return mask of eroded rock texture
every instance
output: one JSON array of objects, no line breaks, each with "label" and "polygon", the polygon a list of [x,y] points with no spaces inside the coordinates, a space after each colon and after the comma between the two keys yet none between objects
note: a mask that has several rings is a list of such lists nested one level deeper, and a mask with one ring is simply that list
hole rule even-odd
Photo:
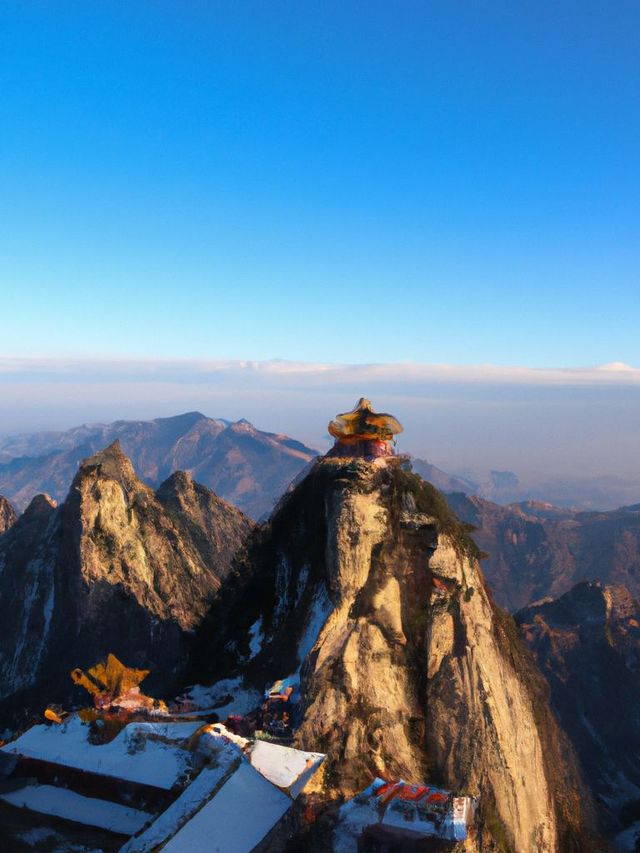
[{"label": "eroded rock texture", "polygon": [[638,711],[640,692],[640,605],[624,587],[583,582],[556,600],[547,599],[523,609],[515,616],[525,637],[550,685],[553,704],[565,729],[569,733],[584,769],[584,775],[598,799],[603,827],[610,833],[623,830],[631,821],[640,819],[640,718]]},{"label": "eroded rock texture", "polygon": [[155,492],[136,478],[133,468],[117,442],[81,464],[66,501],[58,508],[45,496],[37,496],[19,519],[0,540],[0,624],[4,625],[0,642],[0,711],[7,715],[39,708],[51,701],[68,701],[71,691],[70,668],[88,667],[111,651],[129,665],[153,670],[148,684],[157,689],[171,688],[182,669],[192,633],[202,619],[254,525],[241,513],[181,472],[173,475]]},{"label": "eroded rock texture", "polygon": [[[260,685],[300,669],[304,712],[295,738],[298,747],[326,752],[324,796],[352,796],[378,774],[418,782],[426,780],[480,797],[481,806],[475,850],[564,851],[589,849],[590,806],[568,745],[549,709],[546,685],[518,637],[513,619],[491,604],[476,557],[478,552],[463,525],[453,517],[440,493],[403,468],[402,459],[373,461],[325,459],[285,498],[266,529],[256,560],[260,568],[251,581],[236,579],[228,588],[229,601],[209,619],[209,642],[233,624],[238,629],[227,649],[237,668]],[[249,640],[258,624],[264,638],[261,650],[253,658]]]},{"label": "eroded rock texture", "polygon": [[0,494],[0,535],[10,528],[16,519],[16,515],[11,503]]}]

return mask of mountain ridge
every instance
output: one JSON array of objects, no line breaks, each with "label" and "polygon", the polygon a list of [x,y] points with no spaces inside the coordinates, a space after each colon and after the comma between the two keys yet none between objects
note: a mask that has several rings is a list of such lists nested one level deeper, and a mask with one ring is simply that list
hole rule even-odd
[{"label": "mountain ridge", "polygon": [[256,519],[267,514],[298,472],[316,455],[316,451],[285,435],[258,430],[245,419],[235,422],[210,418],[198,412],[147,421],[116,421],[110,424],[87,424],[61,432],[26,434],[0,442],[0,492],[19,509],[24,509],[35,493],[46,492],[63,501],[81,460],[119,439],[125,452],[130,456],[140,478],[155,488],[175,470],[187,470],[199,481]]}]

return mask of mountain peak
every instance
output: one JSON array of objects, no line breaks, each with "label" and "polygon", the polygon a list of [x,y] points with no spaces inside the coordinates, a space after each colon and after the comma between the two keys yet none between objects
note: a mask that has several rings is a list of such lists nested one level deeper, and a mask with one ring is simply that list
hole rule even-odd
[{"label": "mountain peak", "polygon": [[57,502],[44,492],[35,496],[27,507],[22,517],[25,519],[33,519],[38,517],[45,518],[51,514],[57,507]]},{"label": "mountain peak", "polygon": [[92,474],[108,479],[115,480],[128,487],[138,482],[132,463],[123,450],[119,439],[116,439],[104,449],[99,451],[81,462],[76,479]]}]

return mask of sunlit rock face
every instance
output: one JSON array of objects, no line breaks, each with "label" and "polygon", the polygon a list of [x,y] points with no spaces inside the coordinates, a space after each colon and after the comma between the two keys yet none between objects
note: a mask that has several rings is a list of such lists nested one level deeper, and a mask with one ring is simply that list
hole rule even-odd
[{"label": "sunlit rock face", "polygon": [[0,494],[0,535],[6,531],[16,521],[16,515],[11,503]]},{"label": "sunlit rock face", "polygon": [[153,690],[172,686],[181,671],[192,633],[202,619],[254,525],[244,515],[180,472],[173,475],[155,492],[138,480],[128,459],[116,443],[82,463],[65,502],[57,508],[43,496],[38,497],[0,540],[0,622],[3,626],[0,650],[1,713],[28,711],[50,701],[68,701],[72,687],[69,672],[74,667],[84,668],[112,652],[130,665],[153,670],[148,682]]},{"label": "sunlit rock face", "polygon": [[[327,457],[287,496],[265,530],[251,578],[228,587],[229,600],[210,617],[209,648],[217,647],[216,629],[228,638],[231,623],[236,631],[223,666],[213,676],[235,669],[261,688],[269,679],[300,672],[302,709],[295,745],[327,753],[322,796],[353,796],[378,776],[437,784],[480,798],[478,829],[470,849],[492,850],[496,840],[518,851],[588,850],[589,801],[574,763],[572,751],[548,707],[547,687],[519,638],[512,618],[493,607],[486,592],[473,541],[448,509],[441,494],[408,471],[400,457],[371,461]],[[263,638],[258,649],[252,648],[252,627],[259,622]]]},{"label": "sunlit rock face", "polygon": [[553,704],[565,729],[571,738],[584,770],[585,778],[598,798],[603,827],[610,834],[622,831],[631,819],[640,820],[637,805],[640,800],[640,717],[637,712],[640,693],[640,605],[624,587],[582,582],[558,599],[546,599],[521,610],[516,616],[524,638],[534,653],[550,685]]}]

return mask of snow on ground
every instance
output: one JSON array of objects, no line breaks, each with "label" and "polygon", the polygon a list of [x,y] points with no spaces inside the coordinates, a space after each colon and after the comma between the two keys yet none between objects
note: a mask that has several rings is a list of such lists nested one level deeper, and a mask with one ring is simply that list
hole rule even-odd
[{"label": "snow on ground", "polygon": [[249,633],[250,655],[249,659],[253,659],[261,650],[264,638],[264,634],[262,626],[263,621],[262,616],[249,628]]},{"label": "snow on ground", "polygon": [[238,769],[222,787],[215,797],[202,808],[163,848],[164,853],[246,853],[254,848],[287,811],[293,801],[271,784],[244,760]]},{"label": "snow on ground", "polygon": [[[230,715],[245,715],[261,705],[262,699],[260,692],[252,688],[244,687],[242,677],[231,679],[224,679],[211,686],[194,685],[185,691],[185,695],[198,709],[215,711],[222,720]],[[225,702],[228,696],[233,697]]]},{"label": "snow on ground", "polygon": [[291,797],[295,798],[326,757],[322,754],[307,752],[257,739],[250,753],[251,765],[276,786],[287,790]]},{"label": "snow on ground", "polygon": [[241,759],[241,752],[235,745],[223,743],[219,738],[219,748],[216,754],[216,765],[204,768],[196,778],[182,793],[141,835],[131,839],[122,847],[119,853],[147,853],[174,835],[210,796]]},{"label": "snow on ground", "polygon": [[125,835],[130,835],[140,830],[151,817],[149,813],[104,800],[87,797],[67,789],[48,785],[33,784],[0,795],[0,799],[13,806],[48,815],[58,817]]},{"label": "snow on ground", "polygon": [[298,646],[298,659],[301,666],[315,644],[328,616],[332,609],[332,604],[323,583],[320,588],[315,594],[311,605],[310,612],[306,625]]},{"label": "snow on ground", "polygon": [[35,725],[16,740],[2,747],[3,751],[141,784],[146,784],[169,790],[188,768],[191,754],[178,746],[150,739],[148,734],[179,740],[191,736],[200,726],[200,722],[180,723],[130,723],[109,743],[98,745],[90,744],[87,740],[89,728],[75,715],[60,726]]}]

